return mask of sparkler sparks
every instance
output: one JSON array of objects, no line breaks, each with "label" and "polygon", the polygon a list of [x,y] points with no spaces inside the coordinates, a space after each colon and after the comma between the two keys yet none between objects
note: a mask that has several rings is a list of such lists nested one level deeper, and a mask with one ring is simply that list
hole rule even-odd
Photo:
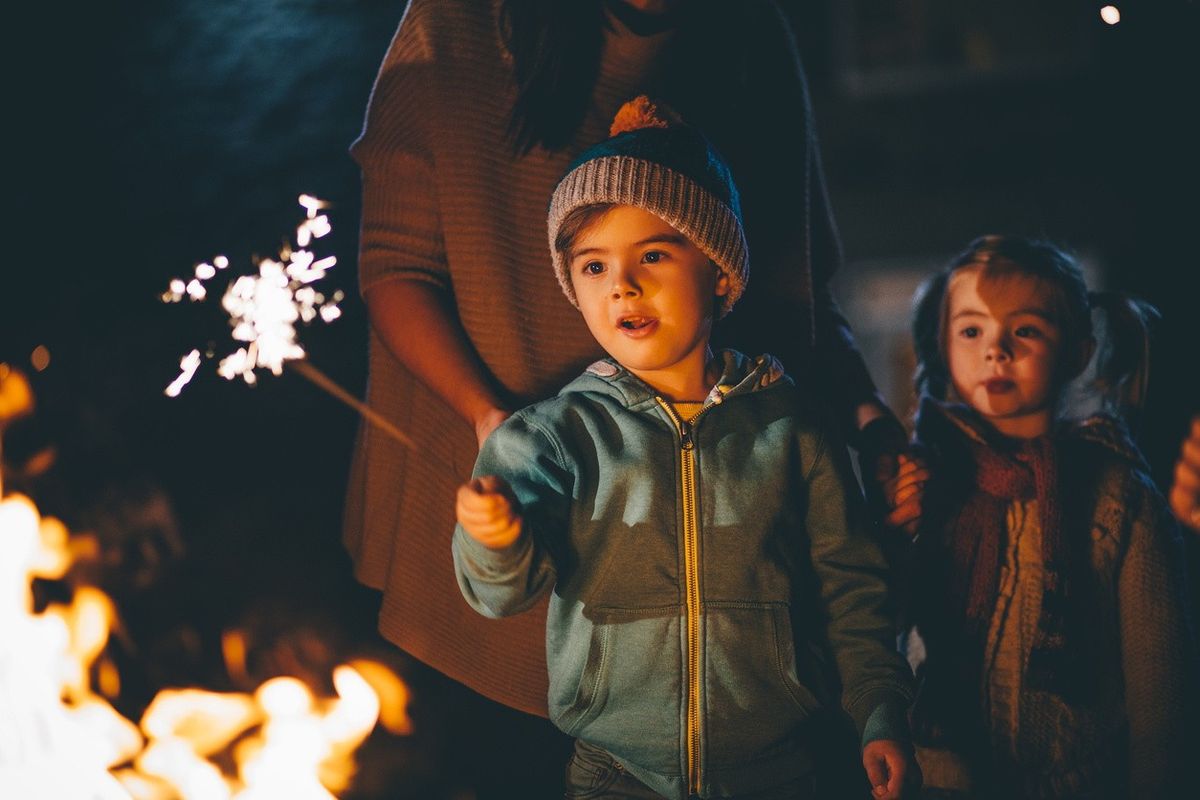
[{"label": "sparkler sparks", "polygon": [[[242,275],[230,284],[222,299],[222,307],[229,313],[233,340],[246,343],[221,359],[217,372],[230,381],[239,376],[248,384],[257,383],[255,369],[264,368],[280,375],[285,361],[303,359],[306,353],[297,338],[296,321],[307,323],[319,317],[327,323],[341,316],[337,304],[345,298],[340,289],[328,297],[311,286],[337,264],[335,255],[319,258],[308,249],[312,242],[329,234],[332,228],[327,215],[318,213],[329,204],[310,195],[301,195],[298,201],[307,214],[296,230],[293,243],[280,250],[278,259],[263,258],[257,263],[258,275]],[[204,301],[209,293],[205,283],[230,266],[227,257],[220,256],[195,266],[193,278],[173,278],[162,298],[163,302],[178,303],[186,297],[193,301]],[[175,398],[196,373],[199,365],[199,351],[194,350],[180,361],[181,373],[164,392]]]},{"label": "sparkler sparks", "polygon": [[[332,229],[327,215],[318,213],[329,204],[310,195],[300,195],[298,202],[305,210],[305,218],[296,229],[295,246],[285,245],[279,253],[279,259],[260,259],[257,275],[242,275],[232,282],[223,296],[222,307],[229,313],[233,340],[246,343],[221,359],[216,372],[229,381],[240,376],[248,385],[257,383],[256,368],[266,368],[278,376],[286,364],[320,388],[360,413],[364,418],[399,443],[416,451],[413,440],[386,418],[349,393],[307,361],[296,331],[297,320],[306,324],[318,318],[327,323],[339,319],[344,292],[338,290],[328,297],[311,286],[337,264],[335,256],[319,258],[308,249],[313,240],[325,237]],[[211,263],[197,264],[192,279],[173,278],[161,298],[165,303],[180,303],[186,297],[193,301],[204,301],[208,295],[205,283],[230,266],[226,256],[216,256]],[[194,350],[180,360],[181,373],[163,392],[170,397],[177,397],[196,372],[201,362],[200,350]]]}]

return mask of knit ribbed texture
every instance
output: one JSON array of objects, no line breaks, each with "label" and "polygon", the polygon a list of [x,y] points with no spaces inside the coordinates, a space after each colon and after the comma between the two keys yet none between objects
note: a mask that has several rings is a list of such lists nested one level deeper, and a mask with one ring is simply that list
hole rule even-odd
[{"label": "knit ribbed texture", "polygon": [[732,210],[688,176],[660,164],[628,156],[607,156],[586,161],[566,175],[555,190],[548,214],[548,238],[555,271],[563,291],[574,306],[577,302],[565,261],[555,247],[557,232],[566,216],[579,207],[604,203],[633,206],[651,212],[683,234],[729,277],[729,293],[721,299],[721,316],[728,312],[743,292],[748,278],[749,256],[741,224]]}]

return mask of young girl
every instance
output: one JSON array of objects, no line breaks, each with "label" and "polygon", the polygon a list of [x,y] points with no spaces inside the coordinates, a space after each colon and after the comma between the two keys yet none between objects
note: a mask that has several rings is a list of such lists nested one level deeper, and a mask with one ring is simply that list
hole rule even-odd
[{"label": "young girl", "polygon": [[1159,797],[1184,784],[1188,737],[1197,724],[1184,715],[1197,673],[1184,584],[1181,538],[1119,416],[1097,415],[1076,424],[1057,419],[1070,383],[1087,368],[1096,349],[1091,311],[1103,308],[1110,332],[1092,384],[1104,399],[1141,394],[1144,382],[1147,307],[1114,295],[1088,292],[1076,262],[1051,244],[991,235],[975,241],[919,293],[914,321],[921,405],[915,433],[926,463],[907,461],[885,490],[896,522],[898,509],[918,503],[922,511],[911,551],[910,656],[922,684],[913,711],[914,735],[929,797]]}]

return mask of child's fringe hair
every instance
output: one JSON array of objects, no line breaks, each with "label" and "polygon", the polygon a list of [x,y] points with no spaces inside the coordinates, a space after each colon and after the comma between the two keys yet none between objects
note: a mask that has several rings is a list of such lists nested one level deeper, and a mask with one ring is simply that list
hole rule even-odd
[{"label": "child's fringe hair", "polygon": [[[1064,354],[1083,354],[1087,343],[1094,340],[1093,311],[1101,311],[1103,326],[1100,346],[1095,356],[1095,378],[1084,388],[1098,397],[1105,409],[1124,417],[1131,426],[1135,425],[1145,401],[1149,372],[1149,322],[1158,317],[1157,309],[1143,301],[1118,292],[1089,292],[1076,259],[1062,248],[1050,242],[1011,236],[988,235],[974,240],[941,271],[923,282],[914,298],[912,329],[917,363],[914,381],[918,393],[945,400],[951,390],[950,377],[946,362],[944,334],[947,309],[947,289],[951,276],[960,269],[979,266],[993,274],[1024,275],[1046,283],[1052,293],[1052,306],[1063,335]],[[1088,366],[1080,357],[1062,377],[1062,389]]]}]

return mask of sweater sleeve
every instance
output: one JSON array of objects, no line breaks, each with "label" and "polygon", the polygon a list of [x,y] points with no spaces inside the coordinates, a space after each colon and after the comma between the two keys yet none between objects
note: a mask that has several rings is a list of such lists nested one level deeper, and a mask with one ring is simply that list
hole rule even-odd
[{"label": "sweater sleeve", "polygon": [[422,280],[449,289],[449,278],[436,188],[434,159],[428,134],[429,115],[436,104],[438,54],[435,33],[436,14],[427,0],[411,0],[377,76],[362,133],[350,150],[361,169],[363,186],[359,279],[361,292],[389,279]]},{"label": "sweater sleeve", "polygon": [[807,499],[806,522],[818,592],[824,607],[827,634],[843,687],[842,704],[856,723],[864,744],[875,739],[909,740],[905,713],[911,701],[911,672],[897,650],[888,598],[886,564],[877,542],[866,527],[861,497],[849,463],[849,455],[839,438],[825,434],[806,463],[807,473],[801,490]]},{"label": "sweater sleeve", "polygon": [[1189,764],[1198,743],[1195,698],[1200,671],[1197,664],[1195,637],[1188,610],[1183,540],[1161,497],[1145,478],[1134,501],[1140,503],[1129,533],[1128,545],[1117,578],[1118,604],[1126,709],[1130,727],[1131,791],[1135,797],[1171,797],[1168,787],[1191,785]]},{"label": "sweater sleeve", "polygon": [[560,450],[552,437],[521,414],[516,414],[494,431],[481,449],[472,477],[491,475],[502,477],[509,485],[517,501],[522,519],[522,534],[510,547],[499,550],[490,549],[473,540],[458,524],[453,535],[452,550],[458,583],[466,601],[484,616],[504,617],[526,610],[554,583],[556,575],[549,538],[565,535],[573,483],[572,473],[564,467]]}]

